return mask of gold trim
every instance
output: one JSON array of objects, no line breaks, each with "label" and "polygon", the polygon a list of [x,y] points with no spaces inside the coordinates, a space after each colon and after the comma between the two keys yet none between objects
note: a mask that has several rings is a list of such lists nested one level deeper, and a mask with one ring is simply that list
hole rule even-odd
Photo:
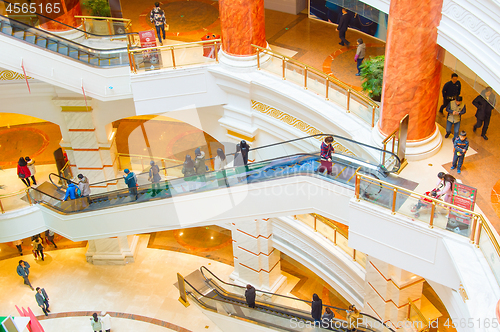
[{"label": "gold trim", "polygon": [[465,288],[462,283],[460,283],[459,288],[458,290],[464,302],[464,303],[469,299],[466,291]]},{"label": "gold trim", "polygon": [[92,107],[80,106],[61,106],[61,111],[64,112],[90,112],[93,110]]},{"label": "gold trim", "polygon": [[237,137],[248,142],[253,142],[255,139],[255,137],[251,137],[243,135],[231,130],[227,130],[227,134]]},{"label": "gold trim", "polygon": [[[4,80],[8,81],[13,80],[24,80],[25,78],[24,74],[22,74],[9,70],[3,70],[1,71],[0,72],[0,80]],[[26,79],[34,79],[34,78],[27,76],[26,75]]]},{"label": "gold trim", "polygon": [[[289,114],[278,110],[261,102],[251,100],[252,105],[252,109],[281,121],[303,132],[308,135],[323,134],[320,130]],[[355,156],[355,154],[344,146],[337,142],[335,142],[332,144],[335,150],[343,153],[348,155]],[[322,138],[323,137],[314,137],[321,142]]]}]

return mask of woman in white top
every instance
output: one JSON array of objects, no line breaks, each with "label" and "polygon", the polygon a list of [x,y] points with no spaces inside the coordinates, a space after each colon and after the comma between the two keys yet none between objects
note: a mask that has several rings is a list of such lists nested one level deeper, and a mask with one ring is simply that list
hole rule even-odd
[{"label": "woman in white top", "polygon": [[32,179],[34,185],[37,185],[35,178],[36,169],[35,168],[35,161],[29,158],[30,157],[25,157],[26,163],[27,161],[27,166],[30,171],[31,175],[31,179]]},{"label": "woman in white top", "polygon": [[222,187],[227,186],[228,186],[227,182],[226,173],[224,169],[226,168],[228,164],[226,156],[222,148],[218,148],[217,151],[217,155],[214,160],[214,170],[217,171],[216,176],[218,180],[218,185]]},{"label": "woman in white top", "polygon": [[436,193],[436,198],[440,198],[444,201],[448,203],[451,203],[451,198],[452,186],[455,181],[455,178],[449,174],[445,174],[444,172],[439,172],[438,175],[439,180],[438,181],[435,189],[434,190]]}]

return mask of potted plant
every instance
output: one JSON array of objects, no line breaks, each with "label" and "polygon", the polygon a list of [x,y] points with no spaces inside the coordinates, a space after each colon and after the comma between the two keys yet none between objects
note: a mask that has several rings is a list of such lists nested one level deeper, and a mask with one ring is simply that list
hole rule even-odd
[{"label": "potted plant", "polygon": [[364,80],[362,84],[363,91],[368,92],[369,97],[375,101],[380,102],[381,98],[383,82],[383,76],[385,56],[381,55],[382,56],[370,57],[368,60],[364,61],[360,68],[361,69],[360,75]]},{"label": "potted plant", "polygon": [[[101,17],[111,17],[111,10],[109,4],[107,0],[87,0],[82,4],[90,11],[90,16]],[[92,33],[100,35],[109,35],[113,34],[112,31],[109,31],[109,27],[107,21],[104,19],[101,20],[97,19],[92,19],[92,28],[90,29]]]}]

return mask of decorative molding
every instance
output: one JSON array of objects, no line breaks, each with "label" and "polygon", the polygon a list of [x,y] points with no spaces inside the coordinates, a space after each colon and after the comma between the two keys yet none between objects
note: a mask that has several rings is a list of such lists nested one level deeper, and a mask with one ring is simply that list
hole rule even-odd
[{"label": "decorative molding", "polygon": [[498,54],[500,54],[500,33],[491,26],[486,23],[482,20],[485,18],[484,13],[478,10],[478,13],[473,13],[465,7],[470,7],[466,0],[444,0],[443,4],[442,13],[467,30],[485,44],[485,45],[493,50]]},{"label": "decorative molding", "polygon": [[[258,101],[251,100],[252,105],[252,109],[281,121],[303,132],[308,135],[323,134],[320,130],[289,114],[278,110],[277,109]],[[338,142],[334,141],[333,145],[336,151],[342,152],[343,154],[355,156],[355,154],[351,151]],[[322,137],[313,137],[321,142]]]},{"label": "decorative molding", "polygon": [[[9,81],[14,80],[24,80],[25,78],[24,74],[21,74],[13,71],[7,70],[1,70],[0,73],[0,80],[5,80]],[[34,78],[27,76],[26,79],[34,79]]]}]

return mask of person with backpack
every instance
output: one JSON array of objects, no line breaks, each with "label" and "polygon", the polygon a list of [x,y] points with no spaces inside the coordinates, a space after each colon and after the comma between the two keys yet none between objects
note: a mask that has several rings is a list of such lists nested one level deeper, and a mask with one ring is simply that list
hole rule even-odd
[{"label": "person with backpack", "polygon": [[71,181],[68,181],[68,187],[67,187],[65,196],[63,200],[64,201],[66,201],[68,198],[72,200],[76,199],[80,197],[81,197],[81,193],[80,189],[76,186],[76,184]]},{"label": "person with backpack", "polygon": [[154,197],[161,192],[160,185],[161,176],[159,175],[160,170],[158,166],[159,165],[156,165],[154,161],[151,161],[150,164],[151,166],[149,172],[149,180],[152,184],[152,197]]},{"label": "person with backpack", "polygon": [[159,42],[162,46],[162,38],[160,33],[162,32],[164,40],[166,38],[165,31],[165,25],[167,25],[167,31],[168,29],[168,25],[166,21],[165,13],[164,12],[160,7],[160,3],[156,1],[155,6],[155,7],[150,13],[150,20],[154,25],[155,26]]},{"label": "person with backpack", "polygon": [[127,184],[130,196],[135,197],[135,201],[136,200],[138,199],[137,180],[135,173],[130,171],[129,169],[125,169],[124,171],[125,175],[123,176],[124,178],[125,183]]}]

